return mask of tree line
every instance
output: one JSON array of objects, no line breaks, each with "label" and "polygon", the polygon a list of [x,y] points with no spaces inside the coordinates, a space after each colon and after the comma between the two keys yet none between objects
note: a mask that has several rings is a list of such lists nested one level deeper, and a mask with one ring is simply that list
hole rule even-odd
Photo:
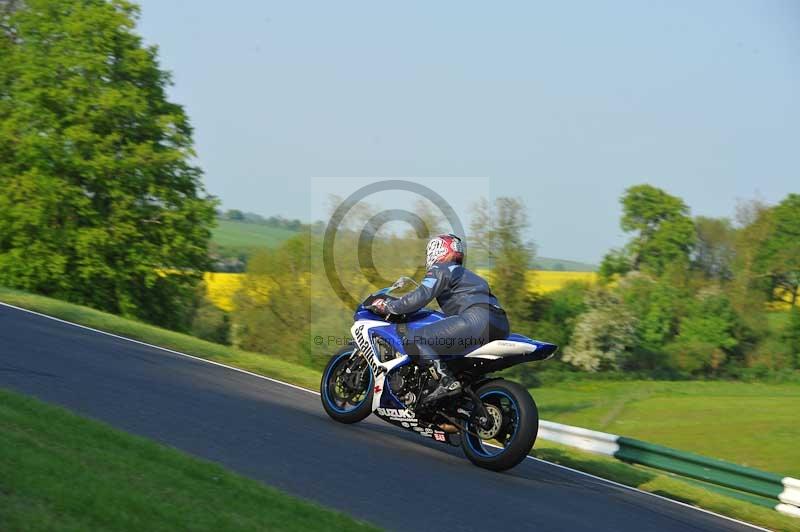
[{"label": "tree line", "polygon": [[220,219],[240,222],[245,223],[251,223],[271,227],[285,229],[291,231],[300,231],[305,225],[298,219],[287,219],[281,216],[273,216],[265,217],[256,213],[248,212],[237,209],[229,209],[225,211],[218,211],[216,216]]},{"label": "tree line", "polygon": [[622,212],[620,226],[631,238],[623,248],[609,251],[599,269],[600,283],[596,288],[574,284],[552,294],[532,297],[518,316],[532,334],[548,337],[564,346],[560,359],[560,369],[673,378],[755,378],[778,375],[791,376],[800,368],[800,310],[798,298],[800,275],[800,194],[790,194],[774,207],[755,201],[740,205],[734,219],[693,216],[683,200],[649,184],[630,187],[621,198]]}]

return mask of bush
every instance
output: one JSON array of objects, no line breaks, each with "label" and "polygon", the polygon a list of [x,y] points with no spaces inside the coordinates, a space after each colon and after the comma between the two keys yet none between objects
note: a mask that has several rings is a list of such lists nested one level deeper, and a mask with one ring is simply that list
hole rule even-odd
[{"label": "bush", "polygon": [[601,290],[592,294],[589,301],[590,310],[580,316],[576,324],[572,340],[565,350],[562,360],[582,369],[591,372],[620,368],[624,354],[634,346],[637,319],[624,305],[616,294]]},{"label": "bush", "polygon": [[737,319],[730,302],[725,295],[713,290],[701,292],[689,305],[687,315],[680,320],[679,333],[674,342],[667,349],[673,356],[678,367],[691,374],[717,374],[728,358],[729,353],[739,344],[734,335]]},{"label": "bush", "polygon": [[758,345],[755,351],[749,356],[749,366],[752,371],[760,371],[760,368],[767,372],[783,369],[791,368],[792,362],[794,355],[788,343],[778,338],[772,338],[767,339]]},{"label": "bush", "polygon": [[228,314],[208,302],[198,308],[192,321],[191,330],[192,335],[205,340],[225,345],[229,345],[231,328],[230,319]]},{"label": "bush", "polygon": [[790,362],[794,368],[800,368],[800,308],[794,306],[790,312],[788,324],[786,326],[782,336],[790,355]]}]

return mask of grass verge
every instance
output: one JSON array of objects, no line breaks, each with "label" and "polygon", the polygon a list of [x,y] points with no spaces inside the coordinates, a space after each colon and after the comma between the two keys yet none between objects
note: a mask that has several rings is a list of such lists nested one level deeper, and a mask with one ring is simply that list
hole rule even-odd
[{"label": "grass verge", "polygon": [[77,416],[61,408],[0,389],[0,529],[33,531],[102,530],[215,530],[342,530],[363,531],[376,529],[344,515],[288,495],[255,481],[234,474],[215,464],[194,458],[168,447],[114,429],[102,423]]},{"label": "grass verge", "polygon": [[618,434],[688,451],[787,476],[800,477],[800,461],[796,443],[800,440],[800,423],[796,422],[800,408],[800,385],[793,383],[779,384],[712,381],[638,381],[586,381],[554,386],[546,386],[532,390],[541,410],[542,418],[553,421]]},{"label": "grass verge", "polygon": [[[312,389],[318,389],[319,373],[315,370],[259,354],[241,351],[83,307],[40,296],[0,287],[0,301],[92,327],[234,366]],[[670,498],[776,530],[800,530],[800,520],[786,516],[775,511],[707,490],[672,476],[642,467],[623,463],[612,458],[587,453],[546,441],[539,440],[533,453],[537,457]]]}]

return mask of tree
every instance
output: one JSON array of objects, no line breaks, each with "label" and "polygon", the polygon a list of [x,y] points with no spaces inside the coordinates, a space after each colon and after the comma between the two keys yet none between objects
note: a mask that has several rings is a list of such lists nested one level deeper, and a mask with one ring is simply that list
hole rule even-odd
[{"label": "tree", "polygon": [[196,307],[191,324],[190,331],[192,335],[209,341],[226,345],[230,343],[230,331],[231,327],[230,320],[228,313],[215,306],[207,297],[207,287],[205,282],[199,284],[197,288]]},{"label": "tree", "polygon": [[226,213],[226,219],[234,221],[244,221],[245,217],[244,213],[240,210],[236,209],[229,209]]},{"label": "tree", "polygon": [[800,194],[789,194],[784,200],[770,211],[770,224],[771,230],[768,237],[761,244],[756,254],[755,263],[755,269],[761,276],[769,281],[768,288],[772,297],[789,303],[792,307],[797,304],[800,293]]},{"label": "tree", "polygon": [[626,355],[634,345],[637,320],[634,314],[627,309],[621,299],[615,293],[601,290],[592,294],[588,299],[589,310],[578,317],[570,344],[564,351],[563,360],[586,371],[594,372],[609,369],[618,369],[622,367]]},{"label": "tree", "polygon": [[790,352],[793,356],[794,368],[800,368],[800,308],[796,307],[793,307],[790,312],[790,317],[783,334],[783,339]]},{"label": "tree", "polygon": [[739,343],[734,334],[737,323],[737,319],[729,300],[722,294],[712,289],[700,293],[690,306],[687,315],[681,318],[678,335],[669,349],[675,356],[681,369],[693,373],[716,373],[727,359],[732,350]]},{"label": "tree", "polygon": [[511,318],[521,318],[525,316],[529,298],[529,292],[527,286],[527,275],[532,263],[534,255],[533,245],[525,241],[523,231],[528,225],[524,204],[516,198],[500,197],[495,200],[493,207],[484,197],[477,203],[474,210],[475,214],[471,226],[472,234],[470,240],[471,246],[479,248],[487,254],[492,266],[492,290],[506,310]]},{"label": "tree", "polygon": [[598,270],[598,275],[603,282],[608,282],[617,276],[622,276],[628,273],[632,269],[631,259],[626,250],[613,249],[605,255]]},{"label": "tree", "polygon": [[[430,200],[420,198],[415,201],[414,208],[414,213],[423,223],[426,234],[422,239],[427,239],[443,232],[444,222],[443,218],[438,209]],[[419,238],[415,230],[410,230],[407,235],[409,238]],[[457,235],[462,237],[465,235]]]},{"label": "tree", "polygon": [[[259,250],[250,260],[242,285],[235,298],[234,324],[234,342],[236,346],[248,350],[279,356],[310,365],[309,324],[313,321],[310,285],[311,267],[311,236],[304,232],[284,242],[279,248]],[[326,307],[322,312],[330,312],[331,307]]]},{"label": "tree", "polygon": [[22,0],[0,0],[0,31],[1,29],[7,38],[14,39],[14,31],[13,26],[9,24],[10,16],[22,6]]},{"label": "tree", "polygon": [[678,322],[681,312],[680,305],[681,305],[683,293],[670,283],[663,281],[654,281],[651,286],[645,302],[645,311],[641,314],[637,314],[640,318],[637,334],[641,347],[651,351],[659,351],[676,333]]},{"label": "tree", "polygon": [[732,271],[735,252],[735,231],[729,219],[721,218],[713,218],[698,216],[694,221],[697,239],[692,249],[692,264],[693,268],[703,273],[706,278],[721,281],[726,281],[732,279],[733,275]]},{"label": "tree", "polygon": [[192,164],[192,130],[183,109],[165,98],[170,76],[159,68],[154,47],[144,47],[134,29],[138,8],[123,0],[27,0],[2,20],[7,38],[0,38],[0,283],[183,329],[188,327],[194,290],[207,264],[207,250],[215,203],[203,190],[200,170]]},{"label": "tree", "polygon": [[[590,286],[587,282],[569,281],[557,290],[544,294],[537,294],[531,300],[528,314],[525,319],[530,322],[528,329],[535,337],[565,347],[570,341],[577,317],[587,309],[585,301]],[[519,365],[523,369],[536,367],[531,365]]]},{"label": "tree", "polygon": [[637,233],[629,246],[633,270],[642,269],[652,271],[658,275],[662,274],[669,265],[677,263],[688,263],[688,256],[695,238],[694,227],[688,215],[689,210],[682,200],[650,185],[639,185],[628,188],[621,200],[623,211],[621,227],[624,231]]},{"label": "tree", "polygon": [[751,200],[737,204],[735,220],[736,226],[734,242],[733,278],[730,284],[729,291],[733,305],[748,327],[760,335],[767,334],[768,326],[764,311],[766,301],[771,294],[768,282],[758,270],[757,263],[759,250],[772,231],[770,208],[759,200]]}]

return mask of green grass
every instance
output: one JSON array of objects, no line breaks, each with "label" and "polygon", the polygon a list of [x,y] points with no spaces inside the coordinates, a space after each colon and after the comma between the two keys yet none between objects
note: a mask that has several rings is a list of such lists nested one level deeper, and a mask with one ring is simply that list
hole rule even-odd
[{"label": "green grass", "polygon": [[298,234],[286,229],[257,224],[218,219],[212,235],[212,242],[218,246],[220,253],[226,256],[230,256],[242,254],[247,255],[260,248],[274,248],[286,240]]},{"label": "green grass", "polygon": [[[532,390],[544,418],[618,433],[658,443],[700,452],[695,445],[702,440],[703,454],[726,459],[729,449],[746,450],[749,440],[766,441],[766,449],[759,449],[752,455],[761,461],[763,455],[785,464],[797,457],[797,447],[788,447],[788,442],[797,440],[796,419],[786,420],[787,411],[797,412],[797,386],[710,382],[649,382],[648,381],[567,383],[563,388],[547,387]],[[86,325],[228,364],[313,389],[318,387],[319,375],[317,371],[263,355],[240,351],[64,302],[0,287],[0,300],[15,305]],[[663,473],[544,441],[538,441],[534,452],[536,456],[622,483],[767,527],[781,530],[800,529],[800,521],[767,509],[701,488],[691,483]],[[728,419],[714,419],[712,412],[720,412],[719,416]],[[755,428],[748,425],[754,419],[759,422]],[[774,437],[763,437],[764,430]],[[698,422],[693,416],[703,413]],[[682,433],[690,435],[679,441]],[[644,437],[647,430],[653,437]]]},{"label": "green grass", "polygon": [[101,423],[80,417],[60,408],[5,391],[0,392],[0,531],[145,530],[151,531],[196,530],[222,531],[227,530],[376,530],[344,515],[288,495],[249,479],[231,473],[216,464],[196,459],[170,448],[111,428]]},{"label": "green grass", "polygon": [[539,405],[544,419],[632,437],[788,476],[800,477],[800,424],[797,417],[800,412],[800,384],[771,384],[710,381],[668,382],[660,381],[592,382],[586,381],[555,387],[544,387],[531,390]]}]

